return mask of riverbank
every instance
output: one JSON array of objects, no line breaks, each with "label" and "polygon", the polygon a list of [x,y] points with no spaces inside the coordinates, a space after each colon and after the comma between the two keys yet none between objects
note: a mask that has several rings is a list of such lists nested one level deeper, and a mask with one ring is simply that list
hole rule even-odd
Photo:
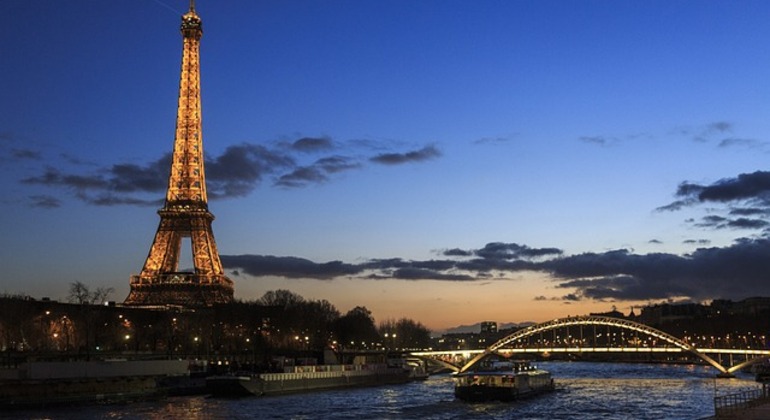
[{"label": "riverbank", "polygon": [[730,393],[714,397],[714,416],[706,418],[709,419],[770,419],[770,388],[767,383],[763,383],[761,388],[750,389],[735,393]]},{"label": "riverbank", "polygon": [[179,360],[133,361],[119,360],[106,360],[83,362],[36,362],[24,363],[17,368],[0,370],[0,407],[6,408],[36,406],[46,406],[82,403],[122,402],[160,397],[169,390],[159,385],[160,381],[170,378],[189,378],[189,361]]}]

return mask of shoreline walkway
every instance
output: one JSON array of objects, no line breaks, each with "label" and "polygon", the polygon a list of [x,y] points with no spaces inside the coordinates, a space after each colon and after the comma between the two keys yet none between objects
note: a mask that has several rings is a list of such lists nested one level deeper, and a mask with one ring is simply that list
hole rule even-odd
[{"label": "shoreline walkway", "polygon": [[763,383],[761,388],[720,396],[714,397],[714,405],[715,415],[706,419],[720,419],[765,420],[770,419],[770,383]]}]

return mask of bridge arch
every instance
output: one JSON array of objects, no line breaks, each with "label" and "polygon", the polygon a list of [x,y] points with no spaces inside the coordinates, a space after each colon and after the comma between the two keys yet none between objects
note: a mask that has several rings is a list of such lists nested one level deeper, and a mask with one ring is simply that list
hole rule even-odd
[{"label": "bridge arch", "polygon": [[710,357],[700,352],[693,346],[669,334],[646,325],[625,319],[602,316],[577,316],[557,319],[533,325],[515,332],[497,341],[470,360],[461,368],[459,372],[467,371],[488,355],[495,352],[513,341],[531,336],[542,332],[570,326],[606,326],[615,327],[648,335],[657,338],[696,356],[718,369],[721,373],[727,375],[731,373],[726,368]]}]

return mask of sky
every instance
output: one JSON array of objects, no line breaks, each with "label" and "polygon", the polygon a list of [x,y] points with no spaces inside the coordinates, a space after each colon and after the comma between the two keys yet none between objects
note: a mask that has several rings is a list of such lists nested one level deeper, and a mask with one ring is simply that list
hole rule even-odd
[{"label": "sky", "polygon": [[[770,296],[770,169],[770,3],[763,1],[654,1],[262,0],[196,1],[203,24],[201,63],[204,144],[209,201],[217,247],[238,299],[255,300],[269,290],[288,289],[308,299],[326,299],[344,313],[356,306],[367,306],[377,321],[408,317],[436,330],[485,321],[522,322],[612,310],[631,311],[647,304]],[[180,16],[189,8],[186,0],[5,0],[0,3],[0,263],[0,292],[65,300],[72,281],[115,290],[110,298],[121,302],[128,293],[130,275],[140,272],[157,228],[168,177],[173,142],[181,58]]]}]

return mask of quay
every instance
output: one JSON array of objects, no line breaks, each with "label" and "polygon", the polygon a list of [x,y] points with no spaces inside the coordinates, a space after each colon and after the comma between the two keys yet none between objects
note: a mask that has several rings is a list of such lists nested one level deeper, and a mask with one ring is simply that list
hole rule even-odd
[{"label": "quay", "polygon": [[754,389],[741,392],[714,397],[714,405],[715,415],[706,419],[730,419],[753,420],[763,420],[770,419],[770,383],[763,383],[761,388]]}]

